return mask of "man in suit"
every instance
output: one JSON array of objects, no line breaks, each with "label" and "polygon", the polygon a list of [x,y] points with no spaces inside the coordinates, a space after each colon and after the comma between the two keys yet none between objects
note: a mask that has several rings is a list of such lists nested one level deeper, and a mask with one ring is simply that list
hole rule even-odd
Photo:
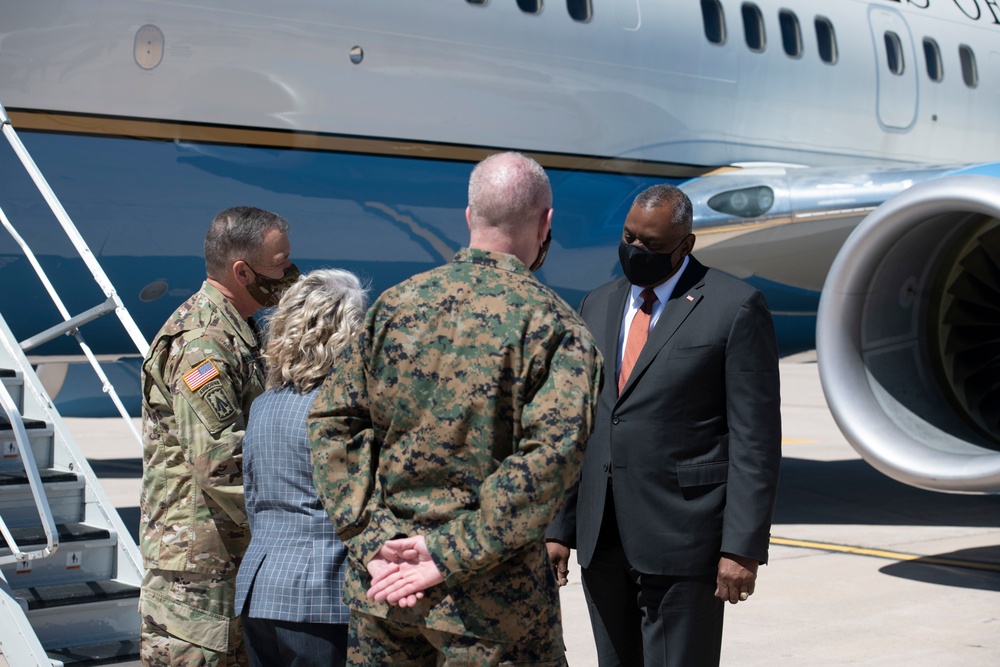
[{"label": "man in suit", "polygon": [[549,554],[561,582],[565,582],[569,549],[576,547],[601,666],[626,665],[693,667],[720,663],[724,602],[739,603],[753,594],[758,565],[766,561],[780,462],[779,376],[773,323],[762,294],[743,282],[699,263],[691,254],[694,244],[691,202],[681,190],[669,185],[656,185],[638,195],[626,218],[618,252],[625,276],[586,295],[579,310],[596,339],[609,369],[599,400],[597,419],[577,488],[547,532]]}]

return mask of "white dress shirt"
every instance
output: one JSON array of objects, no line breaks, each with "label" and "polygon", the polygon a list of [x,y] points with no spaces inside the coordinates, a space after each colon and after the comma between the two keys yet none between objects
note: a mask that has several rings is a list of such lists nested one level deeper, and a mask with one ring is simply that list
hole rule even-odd
[{"label": "white dress shirt", "polygon": [[[630,298],[626,300],[620,331],[615,376],[617,381],[621,368],[629,328],[634,317],[644,302],[641,293],[645,288],[631,285]],[[685,256],[680,268],[669,280],[654,288],[657,299],[653,306],[650,321],[649,332],[653,330],[663,310],[666,301],[670,298],[675,287],[689,263],[689,256]]]}]

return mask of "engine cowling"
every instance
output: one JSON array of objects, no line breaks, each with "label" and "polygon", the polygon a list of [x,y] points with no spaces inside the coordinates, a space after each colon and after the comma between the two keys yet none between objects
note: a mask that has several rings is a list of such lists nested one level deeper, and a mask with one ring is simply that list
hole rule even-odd
[{"label": "engine cowling", "polygon": [[956,175],[923,182],[886,201],[861,222],[838,253],[824,284],[817,320],[817,353],[822,386],[833,416],[851,445],[873,466],[900,482],[936,491],[1000,493],[1000,179],[981,175]]}]

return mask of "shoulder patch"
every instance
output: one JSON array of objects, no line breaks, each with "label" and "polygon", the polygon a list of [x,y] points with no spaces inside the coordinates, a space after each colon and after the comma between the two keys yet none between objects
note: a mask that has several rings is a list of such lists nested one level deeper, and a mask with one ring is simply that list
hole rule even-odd
[{"label": "shoulder patch", "polygon": [[185,383],[192,392],[198,389],[212,379],[219,375],[218,370],[210,360],[206,360],[182,376]]},{"label": "shoulder patch", "polygon": [[202,394],[203,399],[212,410],[221,422],[225,422],[234,416],[236,412],[236,407],[230,402],[225,390],[220,382],[216,381],[207,387]]}]

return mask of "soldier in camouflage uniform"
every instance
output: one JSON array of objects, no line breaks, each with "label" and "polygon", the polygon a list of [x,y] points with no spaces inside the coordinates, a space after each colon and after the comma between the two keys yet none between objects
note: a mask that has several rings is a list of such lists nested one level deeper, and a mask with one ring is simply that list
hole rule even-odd
[{"label": "soldier in camouflage uniform", "polygon": [[278,215],[250,207],[234,207],[217,214],[204,241],[207,277],[200,290],[175,311],[154,339],[142,368],[143,404],[143,475],[140,503],[140,546],[146,569],[140,597],[142,663],[147,666],[198,665],[226,666],[247,664],[241,628],[233,609],[237,568],[249,541],[242,481],[242,439],[252,401],[263,391],[264,376],[259,359],[260,345],[255,324],[249,319],[264,306],[272,305],[299,273],[289,260],[288,223]]},{"label": "soldier in camouflage uniform", "polygon": [[350,555],[344,598],[352,609],[351,665],[432,665],[565,664],[557,584],[543,544],[544,531],[577,477],[594,416],[603,363],[594,341],[577,314],[530,274],[544,260],[551,219],[551,189],[542,167],[520,154],[496,154],[478,165],[471,176],[468,215],[471,248],[460,250],[451,263],[414,277],[384,293],[367,314],[364,327],[346,357],[320,389],[309,418],[315,484]]}]

